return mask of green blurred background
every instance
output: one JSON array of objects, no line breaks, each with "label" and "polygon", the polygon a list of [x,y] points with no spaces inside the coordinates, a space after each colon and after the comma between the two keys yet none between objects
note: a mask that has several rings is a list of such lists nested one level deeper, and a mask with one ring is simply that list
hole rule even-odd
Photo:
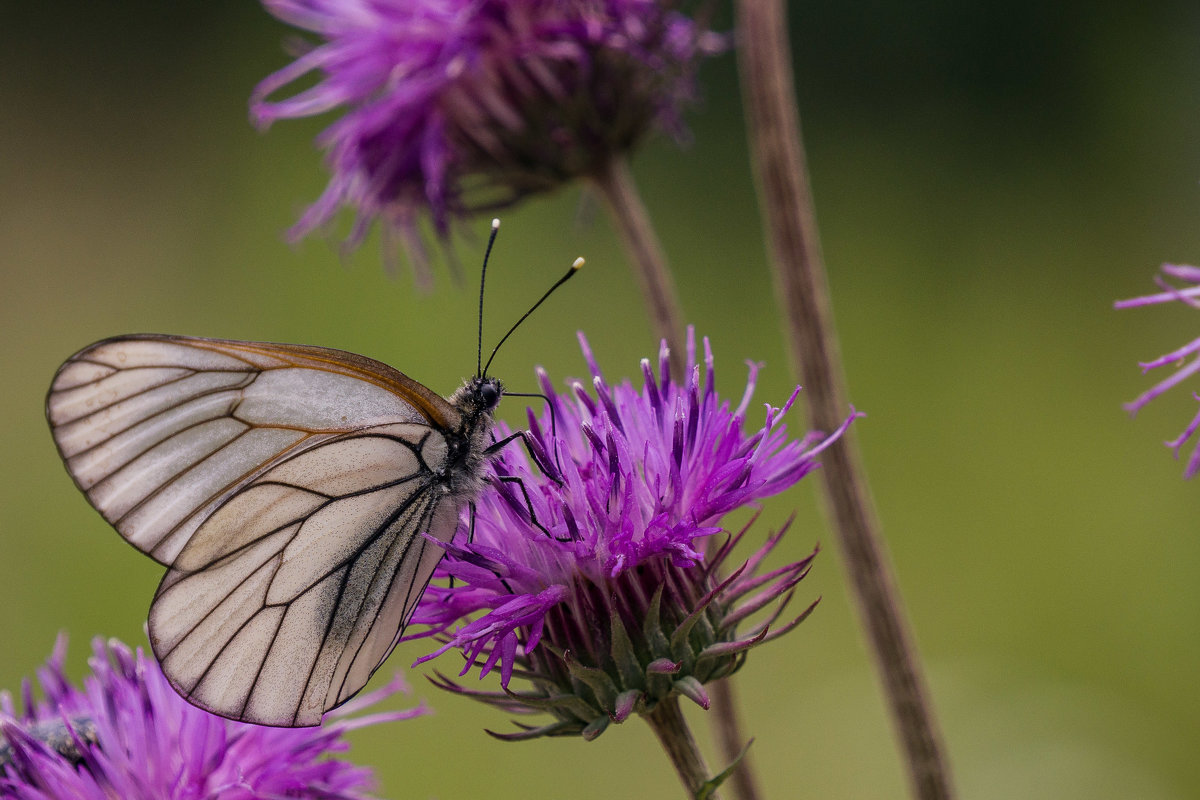
[{"label": "green blurred background", "polygon": [[[1196,337],[1200,316],[1180,306],[1113,312],[1112,300],[1148,292],[1159,262],[1200,260],[1200,7],[1193,3],[823,3],[792,4],[798,92],[852,400],[871,415],[855,425],[964,798],[1187,798],[1200,796],[1200,542],[1194,526],[1200,491],[1159,443],[1182,429],[1197,404],[1181,389],[1129,420],[1119,406],[1150,384],[1135,365]],[[280,43],[291,34],[253,2],[0,3],[0,315],[6,340],[0,411],[0,687],[14,688],[45,659],[59,630],[71,634],[70,673],[82,675],[89,638],[100,633],[143,644],[143,619],[161,570],[121,542],[76,491],[59,463],[42,417],[43,395],[59,362],[86,343],[122,332],[149,331],[324,344],[379,357],[446,394],[473,368],[476,242],[459,249],[468,278],[458,287],[440,266],[434,293],[417,295],[408,276],[385,277],[376,238],[348,259],[320,239],[289,248],[281,234],[326,180],[310,141],[328,120],[283,124],[261,136],[247,123],[247,97],[258,79],[287,62]],[[794,507],[801,515],[783,555],[795,558],[819,541],[825,548],[800,596],[824,598],[816,614],[795,633],[753,654],[738,681],[767,797],[904,798],[905,782],[875,679],[845,592],[841,561],[808,482],[765,506],[764,522],[777,526]],[[731,57],[706,65],[691,147],[652,141],[633,164],[674,266],[689,319],[714,340],[722,392],[740,396],[746,358],[766,361],[757,400],[782,402],[793,384],[761,242]],[[354,758],[378,769],[384,798],[679,796],[676,781],[644,725],[631,721],[589,744],[570,739],[506,745],[481,732],[508,729],[504,715],[434,691],[415,671],[411,680],[437,715],[357,734]],[[584,373],[574,330],[585,330],[609,376],[633,375],[654,344],[620,248],[597,200],[573,188],[506,213],[488,298],[488,342],[580,253],[590,266],[507,345],[494,370],[515,388],[530,387],[535,363],[559,379]],[[418,643],[392,656],[397,670],[425,651]],[[508,401],[504,416],[520,421],[520,401]]]}]

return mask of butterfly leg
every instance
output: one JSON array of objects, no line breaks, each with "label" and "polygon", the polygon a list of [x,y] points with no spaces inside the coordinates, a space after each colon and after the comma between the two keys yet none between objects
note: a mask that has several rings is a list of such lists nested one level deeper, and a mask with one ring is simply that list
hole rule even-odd
[{"label": "butterfly leg", "polygon": [[[490,560],[482,559],[478,561],[471,560],[469,561],[490,571],[511,595],[514,591],[507,581],[500,573],[497,568],[490,563]],[[468,546],[473,543],[474,537],[477,508],[475,502],[471,501],[469,504],[469,521]],[[450,588],[454,587],[454,576],[452,575],[450,579]]]},{"label": "butterfly leg", "polygon": [[[474,540],[477,509],[475,502],[472,499],[468,504],[469,513],[468,516],[469,519],[467,543],[468,547],[472,544]],[[453,589],[455,585],[455,577],[451,575],[449,581],[449,588]]]},{"label": "butterfly leg", "polygon": [[[521,397],[536,397],[544,400],[550,413],[551,431],[551,441],[554,446],[554,458],[557,469],[557,474],[561,475],[561,462],[559,456],[556,422],[556,414],[555,405],[546,394],[538,393],[528,393],[506,392],[506,396]],[[529,431],[524,431],[519,434],[525,441],[526,449],[547,475],[561,485],[561,481],[552,473],[543,468],[544,458],[534,454],[529,445]]]},{"label": "butterfly leg", "polygon": [[[535,526],[548,537],[560,542],[567,542],[573,540],[570,536],[563,538],[557,537],[538,521],[526,488],[522,479],[517,476],[513,476],[497,475],[496,478],[499,482],[509,484],[514,484],[519,488],[524,500],[525,509],[529,516],[531,524]],[[515,503],[510,499],[510,504],[515,505]]]},{"label": "butterfly leg", "polygon": [[522,430],[514,433],[500,440],[494,442],[483,452],[487,456],[493,455],[515,440],[520,439],[524,445],[527,452],[542,473],[559,485],[564,485],[561,476],[561,467],[556,466],[552,468],[545,459],[545,455],[542,449],[530,435],[529,431]]}]

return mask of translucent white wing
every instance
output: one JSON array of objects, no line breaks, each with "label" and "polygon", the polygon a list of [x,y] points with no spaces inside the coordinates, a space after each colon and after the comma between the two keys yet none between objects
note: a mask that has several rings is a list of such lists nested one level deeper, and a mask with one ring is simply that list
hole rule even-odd
[{"label": "translucent white wing", "polygon": [[392,649],[444,551],[421,535],[422,531],[447,542],[457,527],[458,507],[434,482],[434,472],[445,459],[445,439],[426,426],[395,424],[353,433],[306,449],[263,473],[222,505],[199,527],[163,580],[150,611],[151,644],[173,686],[191,702],[225,716],[263,724],[286,726],[319,724],[322,714],[357,693]]},{"label": "translucent white wing", "polygon": [[454,535],[458,508],[433,479],[445,466],[446,442],[440,431],[458,424],[459,412],[438,395],[382,363],[341,351],[312,347],[161,336],[136,336],[105,340],[76,354],[58,371],[47,399],[47,414],[56,443],[72,477],[96,509],[133,545],[169,567],[150,614],[151,642],[173,684],[194,703],[224,716],[275,725],[316,725],[322,712],[353,696],[390,651],[442,552],[419,535],[423,530],[444,541]]},{"label": "translucent white wing", "polygon": [[322,348],[159,336],[106,339],[76,354],[58,371],[47,399],[47,414],[56,444],[72,477],[94,506],[132,545],[169,566],[198,527],[224,501],[277,459],[334,435],[382,423],[411,422],[448,427],[456,411],[444,400],[385,364],[348,353]]}]

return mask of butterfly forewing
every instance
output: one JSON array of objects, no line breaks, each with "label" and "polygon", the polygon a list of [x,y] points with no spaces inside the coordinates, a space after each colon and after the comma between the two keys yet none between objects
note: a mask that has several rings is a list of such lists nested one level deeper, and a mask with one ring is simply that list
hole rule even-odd
[{"label": "butterfly forewing", "polygon": [[391,650],[443,552],[422,534],[447,542],[456,530],[460,498],[448,493],[438,478],[447,472],[447,428],[461,421],[457,408],[390,367],[356,355],[312,347],[150,336],[106,340],[78,353],[59,370],[47,401],[47,416],[68,470],[90,501],[131,544],[170,567],[152,604],[149,623],[152,646],[172,684],[193,703],[224,716],[271,725],[316,725],[323,713],[356,693]]}]

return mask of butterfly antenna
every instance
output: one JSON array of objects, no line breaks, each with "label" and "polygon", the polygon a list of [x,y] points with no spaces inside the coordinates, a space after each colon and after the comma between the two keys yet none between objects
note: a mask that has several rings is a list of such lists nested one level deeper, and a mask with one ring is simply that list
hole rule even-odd
[{"label": "butterfly antenna", "polygon": [[480,375],[485,375],[500,348],[522,323],[556,290],[571,278],[586,263],[581,256],[575,260],[567,272],[553,285],[545,293],[509,330],[501,339],[492,352]]},{"label": "butterfly antenna", "polygon": [[499,218],[494,218],[491,227],[491,231],[485,251],[481,273],[478,318],[477,361],[477,376],[482,377],[483,373],[480,367],[482,347],[484,293],[486,270],[489,258],[500,227],[500,222]]}]

